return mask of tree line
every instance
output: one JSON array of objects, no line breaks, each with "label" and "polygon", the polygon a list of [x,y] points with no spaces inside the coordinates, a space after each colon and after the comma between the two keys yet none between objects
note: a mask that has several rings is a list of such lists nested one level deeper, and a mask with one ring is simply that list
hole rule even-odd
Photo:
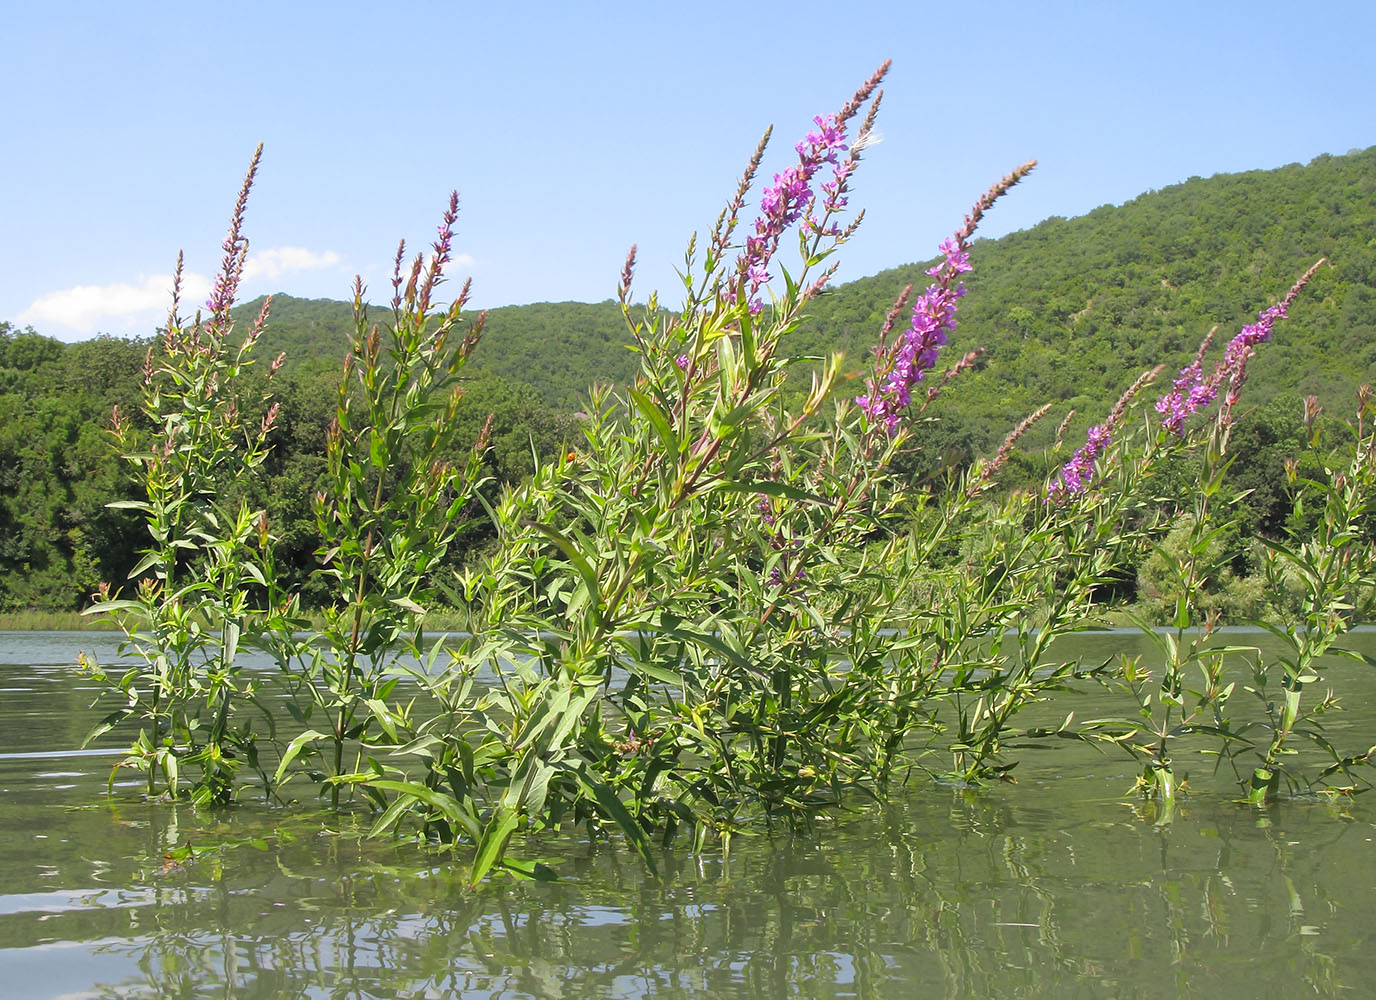
[{"label": "tree line", "polygon": [[[1285,486],[1286,460],[1300,453],[1305,434],[1305,398],[1337,415],[1348,411],[1358,385],[1376,375],[1376,175],[1376,147],[1342,156],[1322,156],[1307,165],[1190,180],[1075,219],[1052,218],[1028,230],[973,244],[969,296],[943,366],[970,350],[983,349],[971,367],[944,389],[939,418],[926,426],[901,461],[914,481],[935,481],[994,450],[1011,425],[1047,401],[1058,413],[1032,429],[1006,477],[1012,486],[1042,479],[1054,462],[1045,451],[1068,410],[1072,439],[1104,416],[1122,386],[1143,369],[1164,363],[1163,381],[1189,362],[1202,336],[1217,323],[1225,339],[1320,255],[1330,262],[1313,280],[1306,309],[1251,365],[1248,398],[1256,408],[1233,434],[1230,477],[1247,495],[1245,529],[1274,534],[1294,515]],[[135,415],[150,338],[100,337],[73,345],[0,321],[0,610],[71,610],[83,606],[100,583],[123,581],[146,542],[140,522],[106,505],[131,489],[107,431],[112,410]],[[518,481],[532,469],[532,455],[578,449],[586,390],[595,382],[624,385],[638,364],[616,302],[544,303],[493,310],[466,383],[457,441],[473,441],[491,413],[493,445],[484,459],[493,484]],[[325,438],[337,399],[340,361],[352,321],[349,303],[277,296],[260,355],[286,354],[286,367],[273,382],[272,400],[281,406],[259,504],[279,532],[282,564],[306,573],[318,545],[310,505],[324,468]],[[925,284],[921,262],[837,286],[810,304],[808,321],[790,335],[787,349],[802,357],[842,348],[857,375],[895,295],[906,283]],[[491,538],[477,508],[450,557],[457,566]],[[1150,567],[1146,565],[1120,596],[1150,601]],[[240,306],[245,329],[261,303]],[[1246,577],[1245,558],[1239,557],[1237,581]]]}]

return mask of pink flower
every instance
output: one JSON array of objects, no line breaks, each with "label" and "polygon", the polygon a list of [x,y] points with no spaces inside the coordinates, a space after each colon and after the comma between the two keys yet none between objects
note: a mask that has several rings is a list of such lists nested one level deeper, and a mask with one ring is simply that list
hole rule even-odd
[{"label": "pink flower", "polygon": [[956,327],[957,302],[967,291],[961,283],[951,288],[951,283],[959,274],[970,270],[967,251],[954,241],[949,239],[940,246],[946,258],[926,272],[938,278],[914,302],[909,328],[880,364],[881,368],[887,365],[886,377],[877,382],[874,377],[867,382],[869,393],[856,398],[856,402],[875,423],[882,422],[891,436],[897,432],[901,411],[910,406],[913,387],[922,382],[937,360],[939,351]]},{"label": "pink flower", "polygon": [[745,276],[749,311],[756,315],[762,307],[757,291],[772,278],[768,268],[783,233],[800,218],[813,200],[812,178],[823,163],[835,164],[835,179],[828,191],[828,205],[836,204],[837,209],[844,204],[844,199],[838,199],[843,183],[854,166],[838,164],[839,153],[847,148],[844,124],[837,122],[835,115],[814,117],[816,128],[795,146],[800,161],[774,176],[774,184],[765,188],[760,202],[761,214],[755,221],[755,233],[748,237],[738,267]]},{"label": "pink flower", "polygon": [[1286,318],[1289,306],[1325,260],[1320,259],[1302,275],[1282,300],[1261,311],[1257,322],[1245,325],[1226,347],[1223,359],[1216,364],[1206,380],[1202,375],[1202,356],[1209,342],[1207,337],[1192,365],[1181,370],[1170,392],[1163,395],[1154,406],[1162,416],[1162,425],[1173,434],[1182,435],[1187,418],[1211,404],[1226,381],[1230,386],[1230,406],[1245,380],[1246,365],[1255,352],[1256,345],[1271,339],[1275,320]]}]

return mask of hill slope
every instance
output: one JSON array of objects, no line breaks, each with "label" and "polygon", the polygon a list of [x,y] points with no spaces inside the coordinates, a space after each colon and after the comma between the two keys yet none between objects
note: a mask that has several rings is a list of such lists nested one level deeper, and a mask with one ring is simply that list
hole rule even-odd
[{"label": "hill slope", "polygon": [[[986,446],[1013,420],[1048,400],[1063,400],[1095,416],[1144,368],[1165,362],[1172,372],[1187,363],[1210,326],[1221,325],[1213,356],[1232,334],[1278,297],[1320,256],[1329,260],[1249,370],[1252,402],[1263,402],[1277,395],[1316,394],[1330,406],[1348,399],[1358,383],[1376,377],[1376,147],[1344,157],[1321,157],[1309,165],[1195,179],[1074,219],[1052,218],[1028,230],[975,244],[953,354],[981,345],[988,349],[976,371],[952,385],[948,408],[987,428]],[[797,337],[801,349],[843,348],[860,364],[893,294],[906,283],[926,284],[921,265],[910,265],[842,286],[815,306],[815,321]]]},{"label": "hill slope", "polygon": [[[1276,298],[1319,256],[1329,260],[1280,332],[1251,368],[1257,401],[1282,393],[1314,393],[1331,403],[1376,373],[1376,147],[1342,156],[1322,156],[1307,165],[1190,180],[1075,219],[1051,218],[1030,229],[975,244],[951,360],[974,346],[987,348],[978,369],[951,388],[951,403],[993,435],[1046,400],[1064,400],[1086,413],[1103,408],[1141,369],[1163,362],[1175,369],[1188,362],[1203,335],[1216,323],[1224,340]],[[532,387],[547,404],[574,409],[593,380],[626,381],[636,365],[616,304],[544,303],[491,310],[487,336],[474,358],[477,368]],[[791,344],[799,356],[844,350],[858,373],[894,296],[907,283],[925,285],[924,263],[912,263],[842,285],[819,297]],[[352,322],[348,303],[278,297],[267,339],[268,350],[286,349],[293,360],[339,355]],[[255,314],[258,301],[240,308]]]},{"label": "hill slope", "polygon": [[[942,420],[923,429],[908,473],[917,477],[993,448],[1012,424],[1045,401],[1058,401],[1058,414],[1033,431],[1019,476],[1033,481],[1046,473],[1038,448],[1069,407],[1078,411],[1077,437],[1142,369],[1160,363],[1181,368],[1211,325],[1221,324],[1219,344],[1279,296],[1320,255],[1330,259],[1251,366],[1247,400],[1264,411],[1238,429],[1233,483],[1255,491],[1248,501],[1258,526],[1275,526],[1287,513],[1281,463],[1299,432],[1299,396],[1314,393],[1333,413],[1348,413],[1351,389],[1376,379],[1376,153],[1376,148],[1273,170],[1194,179],[1076,219],[1050,219],[1026,231],[975,244],[957,331],[942,366],[976,346],[988,348],[979,365],[950,386],[939,409]],[[71,346],[0,322],[0,609],[76,607],[97,583],[121,580],[146,536],[140,523],[104,504],[126,491],[123,468],[102,429],[115,405],[126,415],[136,413],[145,342],[100,338]],[[473,358],[477,374],[459,418],[470,441],[488,412],[496,414],[489,468],[498,479],[516,479],[530,467],[530,444],[547,454],[577,433],[568,419],[592,381],[626,382],[637,366],[616,304],[539,303],[491,311],[487,336]],[[317,543],[310,511],[336,395],[338,366],[353,322],[349,303],[277,296],[261,355],[287,351],[290,364],[272,388],[282,410],[264,503],[284,539],[283,561],[305,568]],[[859,385],[869,348],[895,295],[906,282],[924,286],[923,265],[914,263],[843,285],[821,296],[789,345],[798,357],[845,350]],[[245,328],[259,309],[256,302],[239,307]]]}]

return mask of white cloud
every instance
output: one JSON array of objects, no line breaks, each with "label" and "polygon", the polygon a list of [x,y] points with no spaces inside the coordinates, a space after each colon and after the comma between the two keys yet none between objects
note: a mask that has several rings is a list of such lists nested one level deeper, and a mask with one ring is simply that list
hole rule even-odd
[{"label": "white cloud", "polygon": [[[36,326],[39,332],[60,336],[64,333],[90,336],[99,331],[122,333],[139,332],[132,328],[148,326],[147,333],[164,318],[171,303],[172,274],[160,274],[142,277],[134,284],[121,282],[104,285],[81,285],[45,294],[34,301],[18,318],[18,323]],[[202,300],[210,293],[209,279],[195,273],[182,272],[182,306]]]},{"label": "white cloud", "polygon": [[338,268],[342,262],[342,256],[334,251],[314,252],[303,247],[283,246],[250,253],[244,267],[243,280],[250,281],[256,278],[275,279],[292,272]]},{"label": "white cloud", "polygon": [[[88,337],[98,332],[121,334],[151,334],[165,319],[171,302],[172,274],[141,276],[133,282],[119,282],[103,285],[81,285],[44,294],[29,305],[17,318],[20,324],[34,326],[40,333],[61,338]],[[338,268],[342,265],[342,256],[334,251],[315,252],[301,247],[283,246],[251,253],[245,264],[242,280],[245,284],[256,279],[276,280],[293,273]],[[211,290],[211,278],[184,270],[182,278],[181,313],[188,316],[204,303]]]}]

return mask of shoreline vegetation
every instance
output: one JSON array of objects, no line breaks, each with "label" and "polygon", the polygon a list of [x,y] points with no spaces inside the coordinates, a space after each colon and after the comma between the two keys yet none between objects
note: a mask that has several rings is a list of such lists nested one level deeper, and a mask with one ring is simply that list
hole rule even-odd
[{"label": "shoreline vegetation", "polygon": [[[984,369],[979,348],[949,351],[980,261],[972,239],[983,217],[1036,167],[1030,160],[993,183],[918,279],[899,287],[856,374],[837,350],[799,354],[796,341],[864,214],[849,206],[852,177],[872,143],[887,61],[835,113],[815,116],[790,165],[763,182],[768,129],[713,227],[690,240],[683,267],[684,301],[672,311],[633,302],[634,245],[621,271],[616,300],[638,367],[629,381],[595,385],[553,450],[530,445],[530,474],[500,482],[490,469],[495,421],[462,422],[469,359],[485,335],[486,313],[470,314],[468,282],[446,306],[437,298],[453,253],[459,195],[451,193],[434,241],[419,254],[397,247],[388,308],[372,309],[355,279],[352,328],[312,476],[282,486],[275,443],[290,416],[274,393],[289,380],[283,356],[259,363],[271,302],[248,322],[232,310],[249,251],[242,224],[263,148],[257,149],[240,191],[209,300],[189,319],[181,313],[181,260],[166,326],[149,346],[136,401],[114,412],[109,430],[136,489],[111,484],[112,504],[141,528],[129,584],[98,583],[92,614],[123,630],[133,664],[77,663],[109,710],[88,736],[137,731],[122,760],[150,798],[226,807],[245,795],[370,811],[373,836],[407,834],[463,857],[474,886],[492,873],[551,878],[543,863],[519,857],[524,835],[578,828],[618,835],[653,873],[657,845],[683,838],[694,851],[777,821],[802,828],[858,799],[880,799],[918,775],[968,788],[1006,778],[1026,750],[1085,742],[1133,763],[1145,812],[1159,825],[1172,823],[1186,761],[1207,755],[1256,807],[1293,794],[1343,796],[1367,789],[1375,745],[1341,746],[1322,725],[1339,700],[1322,686],[1329,655],[1367,658],[1341,641],[1376,596],[1376,393],[1365,383],[1328,406],[1308,395],[1266,480],[1255,486],[1230,474],[1256,425],[1251,389],[1283,320],[1331,311],[1333,264],[1302,247],[1287,255],[1287,276],[1205,335],[1182,368],[1153,355],[1109,406],[1086,400],[1089,416],[1041,398],[1029,403],[1001,441],[945,461],[947,401]],[[1094,626],[1117,608],[1160,654],[1090,663],[1061,659],[1054,641]],[[1030,723],[1084,685],[1101,685],[1131,704],[1121,715]],[[450,604],[462,626],[453,647],[426,646],[427,610]],[[1222,624],[1247,619],[1271,634],[1267,650],[1213,641]],[[269,497],[293,496],[297,515],[279,519]],[[241,649],[267,654],[272,669],[247,670]]]},{"label": "shoreline vegetation", "polygon": [[[84,631],[122,633],[122,628],[108,617],[94,616],[78,612],[32,611],[0,612],[0,632]],[[1169,618],[1144,616],[1136,605],[1106,608],[1098,614],[1096,624],[1086,627],[1086,631],[1148,627],[1155,630],[1170,630],[1173,626]],[[429,610],[420,620],[420,630],[425,634],[463,633],[470,622],[469,614],[459,610]],[[318,613],[305,613],[302,619],[305,633],[319,633],[326,625],[325,615]],[[1354,615],[1348,627],[1354,630],[1376,627],[1376,621]],[[1373,607],[1376,601],[1369,596],[1364,599],[1360,597],[1354,602],[1358,607]],[[1252,624],[1253,629],[1265,631],[1264,625]]]},{"label": "shoreline vegetation", "polygon": [[[108,617],[88,615],[81,612],[17,611],[13,612],[0,612],[0,631],[59,631],[122,632],[121,626]],[[444,611],[432,611],[422,618],[422,630],[427,633],[440,633],[462,631],[467,617],[458,612]],[[325,628],[324,614],[308,614],[303,617],[304,631],[317,632]]]},{"label": "shoreline vegetation", "polygon": [[[1307,407],[1344,414],[1362,378],[1376,371],[1376,255],[1367,238],[1376,225],[1376,147],[1280,168],[1192,179],[1074,219],[1053,218],[1001,238],[974,240],[962,309],[962,347],[982,353],[942,391],[941,414],[895,460],[895,471],[930,489],[997,449],[1007,428],[1048,400],[1059,414],[1030,428],[1000,476],[1003,489],[1034,487],[1052,467],[1059,415],[1073,409],[1065,439],[1082,434],[1142,369],[1164,361],[1183,367],[1205,330],[1265,304],[1262,289],[1284,288],[1315,254],[1334,262],[1313,280],[1309,305],[1250,363],[1246,414],[1230,437],[1226,484],[1241,495],[1239,532],[1278,537],[1293,509],[1285,485],[1285,460],[1303,456]],[[106,433],[112,408],[136,415],[143,365],[154,337],[127,339],[104,336],[70,345],[0,321],[0,612],[77,611],[101,582],[122,582],[146,541],[144,527],[130,511],[104,506],[132,485]],[[490,413],[493,419],[482,497],[493,502],[502,484],[518,484],[534,472],[533,452],[545,459],[579,443],[589,384],[625,385],[634,379],[638,354],[616,300],[599,303],[543,303],[490,310],[483,345],[465,372],[456,439],[472,442]],[[308,607],[325,598],[309,581],[318,540],[310,498],[322,484],[326,429],[332,421],[341,359],[354,323],[352,301],[308,300],[278,295],[257,349],[265,359],[285,356],[270,391],[280,407],[261,480],[245,486],[252,504],[265,508],[278,536],[278,570],[304,584]],[[858,377],[896,289],[926,283],[922,262],[839,284],[808,301],[806,321],[788,334],[795,356],[845,355],[841,379]],[[1217,604],[1223,616],[1252,614],[1261,577],[1256,552],[1239,551],[1229,569],[1234,596]],[[480,517],[451,545],[443,572],[479,560],[496,537]],[[253,322],[267,300],[257,298],[230,311],[241,328]],[[790,401],[807,393],[806,379],[796,374],[780,391]],[[1120,580],[1108,603],[1131,599],[1136,580]],[[263,416],[266,384],[260,380],[260,397],[244,404]],[[1144,606],[1146,617],[1170,616]]]},{"label": "shoreline vegetation", "polygon": [[[0,632],[85,632],[124,635],[124,630],[107,619],[94,619],[76,612],[17,612],[0,614]],[[455,614],[440,613],[426,616],[421,620],[420,632],[425,635],[462,634],[467,622],[466,617]],[[1098,623],[1083,628],[1083,634],[1110,631],[1143,631],[1144,621],[1124,611],[1107,613]],[[1216,633],[1223,629],[1261,634],[1269,634],[1263,625],[1220,626]],[[1376,622],[1355,619],[1347,630],[1354,633],[1376,630]],[[1145,624],[1147,630],[1158,632],[1173,632],[1173,626],[1168,621],[1158,621]],[[317,635],[323,625],[323,618],[308,618],[303,632]]]}]

